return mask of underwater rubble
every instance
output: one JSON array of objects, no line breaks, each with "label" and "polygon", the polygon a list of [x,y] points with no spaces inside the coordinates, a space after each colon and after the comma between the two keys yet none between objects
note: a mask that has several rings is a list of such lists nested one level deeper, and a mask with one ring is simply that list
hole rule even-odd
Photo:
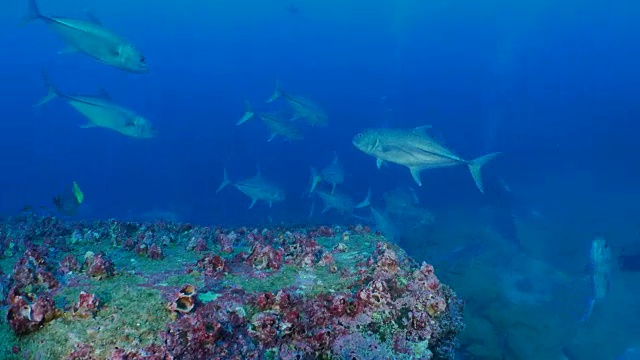
[{"label": "underwater rubble", "polygon": [[416,264],[406,253],[363,226],[301,227],[256,229],[250,228],[228,229],[167,222],[142,223],[117,221],[69,222],[51,217],[23,215],[0,221],[0,292],[3,317],[0,321],[0,358],[7,359],[376,359],[453,359],[459,333],[463,328],[462,303],[448,286],[440,283],[431,264]]}]

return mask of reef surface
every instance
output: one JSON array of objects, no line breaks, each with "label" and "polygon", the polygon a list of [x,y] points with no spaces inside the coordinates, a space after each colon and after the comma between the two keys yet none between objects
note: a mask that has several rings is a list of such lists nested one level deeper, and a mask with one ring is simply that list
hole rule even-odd
[{"label": "reef surface", "polygon": [[0,358],[13,359],[423,359],[453,359],[457,336],[463,328],[462,303],[448,286],[439,282],[431,265],[414,261],[400,248],[362,226],[244,228],[228,229],[167,222],[142,223],[116,221],[69,222],[52,217],[23,215],[0,221],[0,295],[3,316],[0,321]]}]

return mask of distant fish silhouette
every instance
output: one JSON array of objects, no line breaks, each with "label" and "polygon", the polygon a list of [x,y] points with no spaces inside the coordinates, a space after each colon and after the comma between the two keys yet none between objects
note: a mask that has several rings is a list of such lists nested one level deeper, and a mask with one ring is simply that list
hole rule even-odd
[{"label": "distant fish silhouette", "polygon": [[287,7],[287,11],[292,14],[298,14],[300,12],[300,8],[294,5],[291,5]]}]

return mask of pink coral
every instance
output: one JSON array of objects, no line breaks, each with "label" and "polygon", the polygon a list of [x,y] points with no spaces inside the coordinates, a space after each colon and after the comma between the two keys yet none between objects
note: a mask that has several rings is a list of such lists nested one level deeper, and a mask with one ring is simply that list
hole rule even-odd
[{"label": "pink coral", "polygon": [[252,265],[254,269],[261,270],[278,270],[282,266],[284,257],[284,251],[281,249],[275,249],[270,246],[263,246],[259,244],[254,244],[252,249],[247,260],[248,263]]},{"label": "pink coral", "polygon": [[147,253],[147,255],[153,260],[160,260],[164,259],[164,253],[161,247],[155,243],[154,243],[148,248]]},{"label": "pink coral", "polygon": [[114,275],[115,271],[114,266],[110,259],[103,253],[94,254],[90,252],[85,255],[85,260],[83,266],[85,273],[89,276],[99,279],[105,278]]},{"label": "pink coral", "polygon": [[93,317],[97,313],[100,302],[100,298],[93,294],[82,291],[80,293],[78,302],[73,306],[72,311],[73,315],[78,317],[83,318]]},{"label": "pink coral", "polygon": [[217,255],[208,255],[203,258],[197,261],[197,267],[206,275],[213,278],[219,278],[223,277],[225,272],[228,268],[224,259]]},{"label": "pink coral", "polygon": [[269,346],[275,343],[278,335],[280,316],[274,312],[259,312],[250,320],[251,327],[248,334],[258,341],[264,346]]},{"label": "pink coral", "polygon": [[35,331],[48,322],[54,319],[57,314],[52,298],[46,294],[42,294],[38,296],[31,294],[19,294],[14,292],[11,297],[9,308],[7,312],[7,321],[16,334],[20,335],[24,335]]},{"label": "pink coral", "polygon": [[67,254],[60,262],[58,272],[63,274],[67,274],[73,272],[75,272],[79,270],[79,265],[78,261],[76,257],[70,254]]}]

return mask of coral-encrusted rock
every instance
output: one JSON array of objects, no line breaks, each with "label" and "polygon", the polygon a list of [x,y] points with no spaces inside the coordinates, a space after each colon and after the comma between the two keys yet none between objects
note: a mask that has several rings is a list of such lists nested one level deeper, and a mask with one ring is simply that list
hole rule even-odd
[{"label": "coral-encrusted rock", "polygon": [[259,244],[255,244],[247,260],[248,263],[252,265],[254,269],[261,270],[279,270],[283,263],[284,251],[281,249],[275,249],[270,246],[263,246]]},{"label": "coral-encrusted rock", "polygon": [[262,312],[255,315],[251,320],[251,327],[248,333],[263,345],[263,346],[268,347],[275,344],[277,338],[279,333],[280,323],[280,315],[275,312]]},{"label": "coral-encrusted rock", "polygon": [[138,351],[119,349],[115,349],[110,356],[109,360],[174,360],[174,357],[169,354],[163,346],[157,345],[151,345],[147,347]]},{"label": "coral-encrusted rock", "polygon": [[[19,342],[10,337],[7,349],[13,348],[16,356],[42,353],[53,358],[133,360],[198,359],[395,359],[453,359],[457,334],[462,330],[462,303],[447,285],[440,283],[431,264],[418,265],[402,250],[364,226],[297,227],[217,229],[157,221],[151,223],[123,222],[115,220],[92,222],[68,222],[33,216],[24,216],[0,224],[0,241],[14,243],[12,250],[27,249],[22,257],[7,254],[15,264],[13,273],[0,282],[12,287],[6,297],[8,323],[17,334],[28,334],[44,326],[46,330],[30,334],[29,341]],[[69,246],[75,241],[110,253],[87,253],[80,268],[83,274],[99,279],[116,274],[111,256],[122,269],[123,275],[107,281],[93,281],[82,274],[69,275],[78,271],[78,246]],[[56,303],[63,303],[69,293],[84,290],[63,321],[44,325],[61,311],[54,308],[53,295],[57,294]],[[79,327],[74,341],[49,344],[45,337],[66,327],[67,320]],[[154,263],[130,259],[130,251],[158,260]],[[176,282],[197,284],[198,300],[194,286],[186,285],[176,293],[172,289]],[[97,293],[105,295],[105,309],[101,310]],[[164,300],[172,312],[162,310]],[[56,272],[48,264],[60,264]],[[92,317],[88,320],[80,320],[73,317]],[[60,274],[62,281],[51,274]],[[206,252],[199,256],[194,251]]]},{"label": "coral-encrusted rock", "polygon": [[94,355],[94,347],[89,344],[77,344],[75,349],[68,355],[67,360],[98,360],[99,358]]},{"label": "coral-encrusted rock", "polygon": [[233,246],[238,237],[237,233],[233,233],[227,234],[219,234],[217,238],[217,241],[220,246],[223,253],[232,253],[233,251]]},{"label": "coral-encrusted rock", "polygon": [[107,257],[104,253],[95,254],[91,252],[87,252],[85,255],[85,261],[84,259],[83,269],[87,275],[98,279],[102,279],[114,275],[115,271],[113,263]]},{"label": "coral-encrusted rock", "polygon": [[198,314],[183,316],[170,325],[168,331],[163,335],[165,347],[170,350],[171,355],[177,359],[204,359],[213,358],[214,352],[216,348],[214,343],[220,338],[222,331],[220,325],[214,322],[209,322],[204,319]]},{"label": "coral-encrusted rock", "polygon": [[153,260],[160,260],[164,259],[164,253],[161,247],[155,243],[154,243],[148,248],[147,255]]},{"label": "coral-encrusted rock", "polygon": [[188,250],[190,250],[198,252],[203,252],[208,250],[208,248],[207,243],[205,239],[201,237],[193,237],[190,241],[187,247]]},{"label": "coral-encrusted rock", "polygon": [[29,286],[43,287],[50,290],[58,287],[59,283],[53,275],[46,270],[46,263],[43,256],[39,252],[32,248],[26,251],[24,256],[18,260],[14,267],[12,275],[15,284],[23,288]]},{"label": "coral-encrusted rock", "polygon": [[10,294],[10,305],[7,314],[7,321],[17,335],[24,335],[35,331],[56,317],[56,310],[52,298],[46,294],[41,294],[39,297],[31,294],[15,294]]},{"label": "coral-encrusted rock", "polygon": [[74,272],[76,272],[80,269],[79,263],[76,257],[70,254],[64,257],[60,262],[59,269],[58,267],[58,272],[62,274],[66,274]]},{"label": "coral-encrusted rock", "polygon": [[78,302],[73,306],[72,311],[73,315],[80,318],[84,318],[93,317],[97,313],[100,302],[100,298],[93,294],[81,291]]},{"label": "coral-encrusted rock", "polygon": [[208,255],[198,261],[196,265],[206,276],[213,278],[219,278],[223,277],[225,272],[228,270],[224,259],[217,255]]}]

